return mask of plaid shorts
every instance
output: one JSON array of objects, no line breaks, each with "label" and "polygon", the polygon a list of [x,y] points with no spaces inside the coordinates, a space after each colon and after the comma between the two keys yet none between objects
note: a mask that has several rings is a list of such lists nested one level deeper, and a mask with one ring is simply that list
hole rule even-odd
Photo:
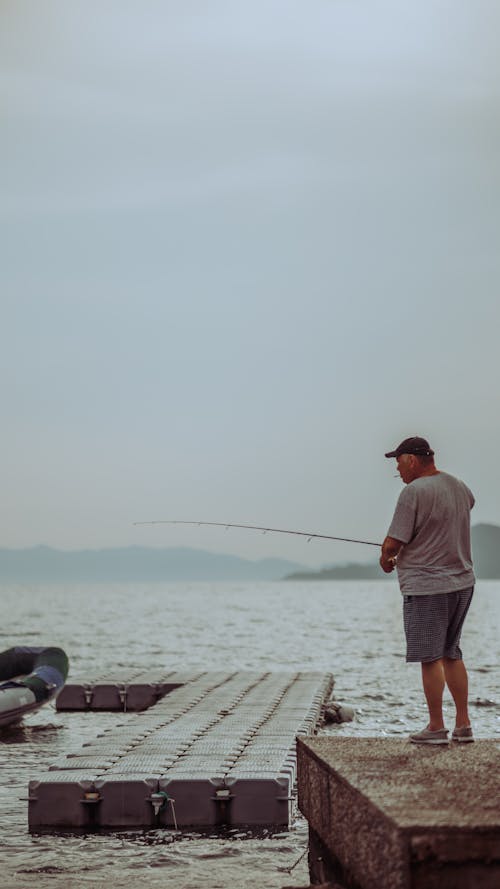
[{"label": "plaid shorts", "polygon": [[462,627],[472,599],[474,587],[467,590],[429,595],[404,595],[403,600],[403,618],[407,645],[406,662],[429,662],[445,657],[453,659],[462,659],[462,653],[459,645]]}]

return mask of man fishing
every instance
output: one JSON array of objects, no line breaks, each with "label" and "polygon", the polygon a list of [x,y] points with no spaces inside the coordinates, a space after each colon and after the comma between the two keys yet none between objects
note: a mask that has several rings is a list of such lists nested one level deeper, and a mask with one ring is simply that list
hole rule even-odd
[{"label": "man fishing", "polygon": [[423,688],[429,712],[429,723],[423,730],[410,736],[409,741],[418,744],[448,744],[448,732],[444,725],[442,706],[444,687],[448,686],[456,707],[456,721],[451,740],[468,743],[474,740],[468,712],[468,679],[459,644],[462,627],[472,599],[475,579],[472,566],[470,532],[470,511],[474,504],[474,496],[462,481],[436,468],[433,451],[425,439],[415,436],[404,440],[397,448],[385,454],[386,458],[396,458],[398,471],[405,486],[399,497],[392,521],[382,547],[380,564],[385,573],[391,573],[396,566],[403,600],[403,615],[407,647],[406,662],[421,662]]}]

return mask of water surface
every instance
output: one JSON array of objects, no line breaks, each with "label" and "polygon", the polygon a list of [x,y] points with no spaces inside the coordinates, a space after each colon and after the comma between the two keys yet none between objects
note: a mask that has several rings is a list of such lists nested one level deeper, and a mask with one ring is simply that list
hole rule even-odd
[{"label": "water surface", "polygon": [[[325,670],[335,674],[335,698],[355,706],[356,721],[327,729],[330,734],[403,737],[424,725],[427,716],[421,692],[419,665],[405,665],[399,589],[393,581],[214,584],[85,585],[68,587],[11,586],[2,588],[3,618],[0,634],[0,650],[16,645],[60,645],[70,657],[70,676],[94,676],[109,669],[127,676],[130,671],[158,666],[173,669]],[[18,889],[60,887],[158,887],[225,889],[272,889],[309,884],[305,858],[288,874],[307,846],[307,823],[298,815],[290,831],[256,836],[237,829],[219,837],[190,833],[178,838],[161,831],[115,833],[86,836],[30,835],[27,828],[27,787],[30,776],[43,770],[55,759],[118,720],[115,713],[58,713],[49,705],[0,737],[1,774],[0,801],[2,820],[0,885]],[[462,645],[471,680],[472,716],[477,737],[500,737],[498,630],[500,614],[500,582],[480,582],[465,626]],[[453,706],[448,697],[445,712],[451,725]]]}]

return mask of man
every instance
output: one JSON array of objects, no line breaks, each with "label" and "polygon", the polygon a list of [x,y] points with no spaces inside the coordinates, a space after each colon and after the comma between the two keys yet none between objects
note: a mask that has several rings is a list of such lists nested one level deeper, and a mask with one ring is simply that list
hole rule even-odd
[{"label": "man", "polygon": [[451,739],[460,742],[474,741],[468,711],[468,679],[459,644],[462,627],[472,598],[475,580],[472,565],[470,535],[470,511],[475,503],[472,493],[462,481],[436,468],[433,451],[425,439],[416,436],[404,440],[396,449],[385,454],[389,458],[396,458],[398,472],[406,486],[400,494],[392,521],[382,547],[380,566],[388,574],[397,566],[399,585],[404,598],[403,610],[407,649],[406,661],[421,663],[423,687],[429,712],[429,724],[424,730],[410,736],[410,742],[421,744],[448,744],[448,732],[443,723],[442,701],[445,682],[449,689],[456,707],[456,722]]}]

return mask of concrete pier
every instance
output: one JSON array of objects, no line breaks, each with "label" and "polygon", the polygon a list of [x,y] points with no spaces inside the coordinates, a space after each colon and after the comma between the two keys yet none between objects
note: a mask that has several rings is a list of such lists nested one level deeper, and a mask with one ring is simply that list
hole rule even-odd
[{"label": "concrete pier", "polygon": [[496,889],[500,884],[500,742],[486,740],[440,747],[413,746],[407,740],[334,737],[298,738],[298,781],[299,807],[310,825],[310,870],[312,884],[336,879],[352,889]]},{"label": "concrete pier", "polygon": [[93,829],[211,827],[219,825],[289,825],[296,774],[296,735],[313,735],[334,682],[330,673],[281,673],[193,673],[181,684],[178,676],[105,677],[93,683],[73,684],[65,702],[70,709],[120,707],[120,696],[133,700],[140,710],[148,700],[155,703],[146,711],[129,715],[84,746],[61,757],[43,774],[33,776],[29,786],[29,829]]}]

